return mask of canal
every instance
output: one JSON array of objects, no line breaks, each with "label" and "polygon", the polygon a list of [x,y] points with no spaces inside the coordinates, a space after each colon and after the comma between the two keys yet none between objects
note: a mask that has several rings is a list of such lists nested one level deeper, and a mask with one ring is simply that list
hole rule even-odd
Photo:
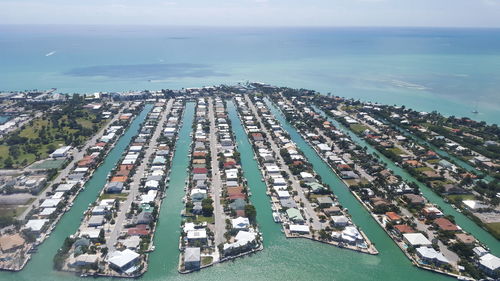
[{"label": "canal", "polygon": [[73,234],[79,226],[84,212],[88,207],[89,203],[93,203],[106,182],[108,173],[113,169],[134,136],[138,134],[140,128],[148,113],[152,108],[153,104],[147,104],[138,116],[132,122],[129,127],[117,142],[105,159],[103,163],[99,166],[90,179],[85,185],[85,190],[82,190],[75,200],[71,209],[65,213],[48,239],[38,247],[38,252],[33,255],[32,258],[21,272],[0,272],[0,280],[8,280],[12,278],[15,280],[67,280],[75,275],[68,273],[53,271],[53,258],[65,239],[67,237]]},{"label": "canal", "polygon": [[[427,146],[432,150],[442,157],[446,158],[455,164],[470,172],[473,172],[479,175],[483,175],[485,181],[489,183],[494,180],[492,176],[486,174],[472,166],[463,160],[441,149],[429,142],[421,138],[414,134],[409,132],[405,129],[395,124],[390,123],[386,120],[381,120],[388,124],[389,124],[396,128],[399,131],[406,136],[412,138],[416,142],[422,145]],[[315,105],[314,107],[315,109],[320,110]],[[321,113],[324,114],[324,112]]]},{"label": "canal", "polygon": [[445,214],[454,216],[456,223],[465,230],[475,236],[480,241],[488,246],[493,254],[498,255],[500,254],[500,244],[498,240],[463,214],[456,211],[450,204],[446,203],[443,199],[424,184],[418,181],[404,170],[398,166],[392,161],[380,153],[363,139],[359,137],[354,133],[336,120],[326,115],[323,111],[318,108],[314,107],[317,111],[319,113],[326,117],[329,121],[346,134],[356,143],[367,148],[368,153],[375,153],[383,162],[387,164],[387,168],[391,170],[397,175],[401,176],[405,181],[416,183],[424,196],[431,202],[439,206]]},{"label": "canal", "polygon": [[[279,224],[274,223],[265,184],[261,180],[261,174],[251,146],[238,117],[235,105],[229,101],[227,107],[233,130],[241,157],[243,172],[252,193],[251,200],[257,210],[257,220],[264,239],[264,250],[252,255],[229,262],[217,265],[192,274],[182,275],[177,272],[179,254],[178,245],[181,218],[180,213],[183,207],[182,200],[189,162],[188,158],[191,140],[190,134],[194,116],[194,103],[187,103],[174,157],[169,186],[162,207],[154,242],[157,249],[149,256],[149,269],[140,280],[205,280],[212,281],[229,280],[395,280],[452,280],[443,276],[420,270],[414,267],[343,185],[315,153],[285,121],[281,115],[277,115],[278,119],[303,151],[325,182],[331,186],[343,205],[349,209],[355,222],[364,230],[380,251],[378,256],[367,255],[304,239],[286,239]],[[71,211],[67,213],[56,229],[24,271],[19,273],[0,272],[0,280],[8,280],[12,278],[23,281],[68,280],[86,280],[73,275],[52,270],[52,258],[66,236],[71,235],[79,225],[81,214],[95,198],[104,184],[106,175],[113,167],[128,142],[121,140],[110,156],[102,175],[101,181],[96,181],[82,193]],[[135,121],[144,120],[145,112],[132,123],[130,131],[136,132],[140,122]],[[104,278],[98,280],[113,280]]]}]

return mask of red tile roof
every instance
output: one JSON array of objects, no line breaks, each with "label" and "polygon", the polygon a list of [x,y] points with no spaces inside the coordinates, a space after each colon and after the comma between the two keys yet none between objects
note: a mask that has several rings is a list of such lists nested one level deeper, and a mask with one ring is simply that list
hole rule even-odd
[{"label": "red tile roof", "polygon": [[441,230],[450,231],[456,231],[460,229],[454,224],[452,222],[445,218],[437,218],[439,219],[435,219],[434,222]]}]

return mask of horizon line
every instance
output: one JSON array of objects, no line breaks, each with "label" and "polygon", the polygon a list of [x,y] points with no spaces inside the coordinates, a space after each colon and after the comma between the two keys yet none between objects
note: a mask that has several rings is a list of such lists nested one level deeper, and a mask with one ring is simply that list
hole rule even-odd
[{"label": "horizon line", "polygon": [[151,24],[147,23],[143,24],[136,24],[104,23],[0,23],[0,26],[93,26],[122,27],[173,27],[177,28],[181,27],[190,28],[264,28],[360,28],[364,29],[375,28],[394,28],[437,29],[500,29],[500,26],[448,26],[404,25],[397,26],[395,25],[374,25],[370,26],[366,25],[230,25],[232,26],[224,25],[187,25],[165,24]]}]

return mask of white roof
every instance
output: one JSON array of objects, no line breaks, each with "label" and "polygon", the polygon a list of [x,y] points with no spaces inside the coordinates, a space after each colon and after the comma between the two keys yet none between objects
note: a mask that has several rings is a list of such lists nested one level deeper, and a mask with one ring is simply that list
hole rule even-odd
[{"label": "white roof", "polygon": [[49,220],[47,219],[32,219],[27,222],[25,226],[26,226],[26,228],[30,229],[33,231],[40,231],[43,227]]},{"label": "white roof", "polygon": [[191,222],[187,222],[184,224],[183,231],[187,233],[188,231],[192,231],[195,230],[195,224]]},{"label": "white roof", "polygon": [[85,236],[91,239],[93,239],[98,238],[100,233],[100,229],[90,228],[86,228],[82,230],[81,231],[79,237],[83,237]]},{"label": "white roof", "polygon": [[198,248],[187,247],[185,250],[184,255],[184,261],[187,262],[195,262],[200,261],[200,248],[196,247]]},{"label": "white roof", "polygon": [[64,194],[64,192],[57,192],[50,198],[53,199],[61,199]]},{"label": "white roof", "polygon": [[108,262],[120,268],[126,265],[136,259],[140,256],[139,254],[129,249],[126,249],[122,251],[116,251],[110,254],[109,259],[108,257]]},{"label": "white roof", "polygon": [[413,246],[419,246],[423,245],[424,246],[428,246],[432,245],[431,241],[428,240],[423,234],[419,233],[407,233],[402,236]]},{"label": "white roof", "polygon": [[313,175],[311,173],[305,172],[301,172],[300,174],[301,178],[305,179],[308,178],[313,178]]},{"label": "white roof", "polygon": [[57,192],[62,191],[68,191],[72,189],[75,185],[76,184],[69,183],[65,183],[67,184],[62,184],[58,185],[57,189],[56,190]]},{"label": "white roof", "polygon": [[200,229],[198,230],[191,230],[187,232],[187,238],[190,239],[203,239],[207,238],[207,234],[205,229]]},{"label": "white roof", "polygon": [[321,143],[317,145],[320,150],[323,151],[331,151],[330,145],[329,147],[327,144]]},{"label": "white roof", "polygon": [[449,263],[449,260],[443,256],[443,254],[437,251],[433,248],[429,247],[420,247],[415,250],[421,255],[419,256],[421,256],[427,259],[435,259],[443,263]]},{"label": "white roof", "polygon": [[249,219],[244,217],[237,217],[236,219],[232,219],[232,227],[236,229],[239,229],[248,228],[248,227],[250,224]]},{"label": "white roof", "polygon": [[493,271],[498,269],[499,267],[500,269],[500,258],[492,254],[489,253],[484,255],[480,258],[480,264],[488,269]]},{"label": "white roof", "polygon": [[267,171],[267,172],[271,173],[280,172],[280,168],[278,166],[274,165],[269,165],[265,167]]},{"label": "white roof", "polygon": [[43,208],[50,207],[54,207],[58,205],[62,200],[63,199],[47,199],[39,206]]},{"label": "white roof", "polygon": [[255,232],[243,231],[239,231],[235,237],[235,240],[239,242],[247,241],[250,242],[255,240],[256,238],[256,234]]},{"label": "white roof", "polygon": [[276,191],[277,193],[279,198],[286,198],[290,197],[290,193],[288,191],[282,190],[278,190]]},{"label": "white roof", "polygon": [[291,232],[296,232],[309,233],[309,227],[306,225],[299,225],[293,224],[289,226]]},{"label": "white roof", "polygon": [[51,207],[49,208],[45,208],[38,214],[42,216],[47,216],[52,214],[56,209],[56,208]]}]

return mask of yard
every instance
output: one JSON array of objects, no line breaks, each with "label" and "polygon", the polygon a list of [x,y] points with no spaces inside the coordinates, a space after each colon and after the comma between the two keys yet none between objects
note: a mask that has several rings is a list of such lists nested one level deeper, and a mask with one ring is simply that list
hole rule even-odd
[{"label": "yard", "polygon": [[399,155],[397,156],[404,154],[404,152],[400,149],[396,147],[392,148],[390,148],[386,150],[390,151],[396,155]]},{"label": "yard", "polygon": [[486,228],[488,228],[493,235],[498,239],[500,238],[500,222],[496,222],[498,223],[491,223],[485,224]]},{"label": "yard", "polygon": [[128,193],[105,193],[100,196],[100,200],[111,199],[117,199],[121,201],[125,201],[127,198],[128,197]]},{"label": "yard", "polygon": [[364,125],[360,124],[351,124],[349,128],[357,134],[363,133],[363,132],[369,128]]},{"label": "yard", "polygon": [[24,167],[38,160],[46,158],[56,149],[65,145],[81,145],[101,127],[107,122],[99,118],[100,113],[82,109],[80,105],[71,106],[67,105],[63,110],[49,113],[39,118],[34,119],[18,130],[13,132],[7,137],[0,142],[0,168],[17,168]]}]

